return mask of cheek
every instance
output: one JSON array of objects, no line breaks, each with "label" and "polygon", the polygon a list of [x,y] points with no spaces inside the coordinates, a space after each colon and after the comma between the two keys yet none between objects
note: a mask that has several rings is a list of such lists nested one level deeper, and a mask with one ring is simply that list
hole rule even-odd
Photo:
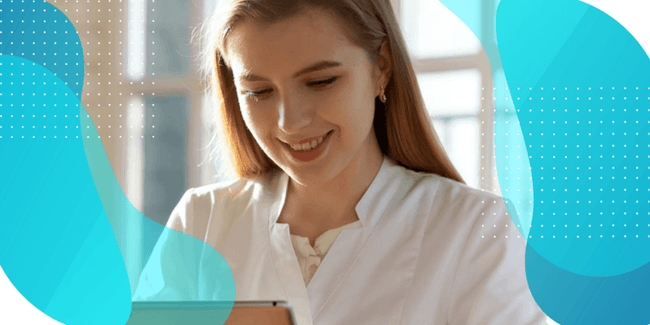
[{"label": "cheek", "polygon": [[254,119],[251,114],[251,112],[245,105],[244,103],[243,105],[241,100],[239,101],[240,111],[243,119],[248,129],[254,134],[254,127],[253,123]]},{"label": "cheek", "polygon": [[263,125],[260,124],[261,119],[256,112],[245,105],[240,104],[242,116],[246,126],[253,135],[259,142],[261,137],[264,132]]},{"label": "cheek", "polygon": [[366,132],[370,127],[374,118],[374,100],[368,92],[368,90],[365,86],[364,82],[356,82],[357,86],[351,85],[346,86],[339,99],[338,111],[340,112],[339,121],[348,128],[348,132],[355,134]]},{"label": "cheek", "polygon": [[271,135],[271,131],[275,118],[272,113],[272,109],[263,107],[250,107],[240,104],[242,116],[247,128],[250,131],[260,147],[265,148],[272,142]]}]

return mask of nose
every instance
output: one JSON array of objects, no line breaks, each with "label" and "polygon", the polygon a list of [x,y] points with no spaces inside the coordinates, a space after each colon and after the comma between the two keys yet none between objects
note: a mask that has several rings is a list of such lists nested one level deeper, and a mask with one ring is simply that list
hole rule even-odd
[{"label": "nose", "polygon": [[278,105],[279,116],[278,125],[281,130],[287,135],[300,133],[302,129],[310,124],[312,120],[312,113],[310,110],[309,105],[296,94],[288,93],[282,97]]}]

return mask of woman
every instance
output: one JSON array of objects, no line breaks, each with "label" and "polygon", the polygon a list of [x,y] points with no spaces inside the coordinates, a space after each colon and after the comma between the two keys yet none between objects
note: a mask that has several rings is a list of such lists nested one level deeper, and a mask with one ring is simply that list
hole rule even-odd
[{"label": "woman", "polygon": [[[238,180],[187,190],[166,226],[206,241],[224,257],[233,272],[237,300],[289,300],[300,324],[541,324],[545,319],[528,290],[524,269],[525,242],[519,236],[500,197],[468,187],[451,164],[430,125],[389,0],[228,0],[209,23],[208,39],[215,42],[209,47],[215,95],[221,104],[219,138],[228,154]],[[135,293],[139,299],[163,299],[162,292],[173,292],[176,299],[186,299],[174,285],[153,286],[147,276],[161,265],[150,261],[142,275],[140,286],[149,288],[149,295]]]}]

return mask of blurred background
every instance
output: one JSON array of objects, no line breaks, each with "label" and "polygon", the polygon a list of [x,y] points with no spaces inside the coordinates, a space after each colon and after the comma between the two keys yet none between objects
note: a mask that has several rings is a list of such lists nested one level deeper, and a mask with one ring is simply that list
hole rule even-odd
[{"label": "blurred background", "polygon": [[[192,31],[206,19],[219,0],[51,0],[50,2],[66,14],[78,30],[85,54],[85,81],[82,102],[93,120],[119,183],[134,206],[148,217],[163,225],[186,189],[224,180],[223,174],[218,172],[221,161],[209,159],[212,148],[210,143],[214,122],[214,106],[206,95],[200,78],[198,57],[199,47],[191,43]],[[468,27],[437,0],[391,0],[409,48],[425,102],[435,129],[453,163],[470,186],[499,193],[494,156],[493,131],[494,110],[492,74],[485,50],[496,51],[496,40],[488,39],[482,46]],[[131,281],[135,283],[160,233],[148,231],[132,220],[124,220],[120,245],[128,248],[125,260]],[[481,23],[480,30],[488,36],[495,28],[493,19],[498,0],[469,0],[471,9]]]}]

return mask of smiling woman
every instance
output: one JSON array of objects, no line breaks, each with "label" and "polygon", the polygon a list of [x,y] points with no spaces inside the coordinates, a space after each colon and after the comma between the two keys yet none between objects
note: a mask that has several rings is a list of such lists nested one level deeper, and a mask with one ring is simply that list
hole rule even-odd
[{"label": "smiling woman", "polygon": [[[230,153],[230,161],[237,177],[256,177],[279,167],[271,157],[265,154],[249,129],[244,127],[243,107],[246,103],[239,100],[242,77],[252,77],[254,82],[261,79],[252,66],[243,66],[236,79],[235,68],[229,58],[229,45],[244,50],[238,58],[239,63],[260,64],[275,57],[276,61],[258,69],[262,71],[278,64],[283,68],[321,70],[334,64],[346,71],[354,67],[357,74],[367,65],[365,73],[381,73],[382,75],[368,76],[373,94],[369,106],[374,112],[373,126],[382,152],[410,169],[438,174],[459,181],[463,181],[450,162],[431,127],[417,84],[396,19],[388,1],[367,4],[363,2],[299,1],[222,1],[206,25],[205,71],[211,77],[213,93],[220,104],[220,138],[225,150]],[[386,90],[387,103],[374,103],[381,86]],[[296,20],[299,13],[303,14],[302,24],[287,24],[287,20]],[[244,28],[258,34],[248,34],[248,43],[242,44]],[[298,75],[299,70],[284,70],[285,78],[290,74]],[[233,121],[237,127],[229,127],[230,123],[222,121]],[[253,90],[269,92],[271,88]],[[324,83],[322,79],[310,81]],[[297,65],[296,59],[300,59],[301,66]],[[376,70],[369,69],[371,63]],[[385,110],[389,105],[394,109]],[[240,62],[247,59],[252,62]]]},{"label": "smiling woman", "polygon": [[[375,100],[390,74],[390,60],[386,45],[377,62],[371,62],[364,50],[349,41],[335,16],[323,9],[304,9],[302,13],[268,26],[252,22],[239,22],[229,33],[226,50],[227,64],[232,70],[238,95],[239,107],[246,126],[269,159],[290,176],[289,189],[289,202],[278,221],[290,224],[294,234],[308,237],[312,243],[321,233],[358,219],[354,214],[355,202],[350,201],[349,196],[360,198],[379,168],[383,158],[373,127]],[[329,216],[316,223],[303,216],[313,209]],[[333,201],[342,202],[340,206],[331,206]]]},{"label": "smiling woman", "polygon": [[[525,241],[518,234],[501,197],[466,186],[444,152],[430,124],[405,46],[388,0],[235,0],[224,1],[207,23],[205,59],[219,113],[218,138],[238,179],[188,190],[172,214],[167,226],[201,239],[217,250],[231,267],[239,300],[288,300],[294,307],[299,324],[538,324],[545,320],[527,289],[524,270]],[[164,299],[170,291],[177,300],[201,300],[219,288],[207,287],[201,278],[183,278],[182,283],[165,282],[161,285],[147,281],[152,275],[175,271],[148,262],[135,295],[140,299]],[[208,293],[196,298],[191,292]],[[164,254],[166,243],[158,243]]]},{"label": "smiling woman", "polygon": [[[230,31],[226,49],[227,64],[233,72],[240,110],[247,127],[264,153],[298,184],[311,187],[328,184],[345,170],[352,169],[350,176],[360,176],[355,171],[360,165],[373,166],[375,174],[381,163],[382,157],[372,126],[374,114],[374,98],[378,96],[379,84],[388,79],[389,65],[385,64],[382,72],[377,64],[372,64],[364,54],[364,50],[348,41],[335,18],[325,10],[307,9],[303,13],[267,27],[253,22],[240,22]],[[304,153],[302,145],[320,139],[326,140],[318,149],[319,157],[310,157]],[[390,62],[387,58],[382,58],[382,62]]]}]

